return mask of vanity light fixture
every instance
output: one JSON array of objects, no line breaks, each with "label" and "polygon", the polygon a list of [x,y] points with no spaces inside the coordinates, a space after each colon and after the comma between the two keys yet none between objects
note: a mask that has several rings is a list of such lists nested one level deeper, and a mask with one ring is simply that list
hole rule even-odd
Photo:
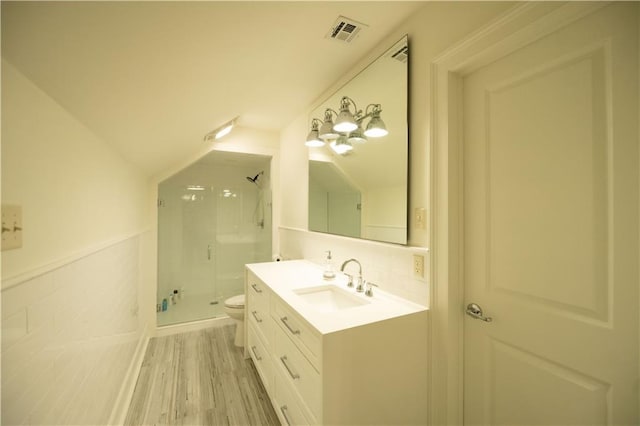
[{"label": "vanity light fixture", "polygon": [[364,133],[362,129],[361,121],[357,122],[358,126],[354,131],[350,132],[350,133],[347,140],[351,143],[363,143],[367,142],[367,138]]},{"label": "vanity light fixture", "polygon": [[[353,149],[352,143],[365,143],[368,137],[381,137],[389,134],[385,124],[380,116],[382,109],[381,104],[369,104],[364,111],[358,109],[355,101],[347,96],[343,96],[340,102],[340,109],[339,113],[330,108],[325,109],[324,120],[313,118],[311,124],[311,130],[305,143],[308,147],[320,147],[331,140],[330,146],[336,153],[343,155]],[[362,127],[363,120],[370,118],[365,131]],[[335,122],[332,120],[335,114]]]},{"label": "vanity light fixture", "polygon": [[352,150],[353,148],[352,144],[348,141],[346,136],[342,135],[340,137],[330,143],[330,147],[331,147],[333,151],[340,155],[343,155]]},{"label": "vanity light fixture", "polygon": [[380,137],[385,136],[389,133],[384,123],[380,117],[381,108],[380,105],[374,105],[371,115],[372,115],[371,119],[368,124],[364,134],[369,137]]},{"label": "vanity light fixture", "polygon": [[336,139],[341,136],[336,130],[334,130],[335,126],[332,120],[334,113],[337,117],[339,115],[333,110],[328,107],[325,111],[324,120],[322,125],[319,131],[319,138],[326,140],[332,140]]},{"label": "vanity light fixture", "polygon": [[205,142],[213,140],[217,140],[221,138],[230,133],[234,126],[238,118],[237,116],[231,120],[223,125],[212,131],[208,133],[203,137]]},{"label": "vanity light fixture", "polygon": [[320,147],[325,145],[325,142],[319,138],[318,129],[319,124],[322,123],[319,119],[313,118],[311,124],[312,128],[306,140],[305,145],[309,147]]},{"label": "vanity light fixture", "polygon": [[357,107],[355,103],[350,97],[344,96],[341,101],[340,112],[337,117],[334,126],[334,130],[341,132],[347,133],[356,130],[358,126],[355,119],[354,114],[352,114],[349,107],[353,104],[355,111],[355,115],[358,115]]}]

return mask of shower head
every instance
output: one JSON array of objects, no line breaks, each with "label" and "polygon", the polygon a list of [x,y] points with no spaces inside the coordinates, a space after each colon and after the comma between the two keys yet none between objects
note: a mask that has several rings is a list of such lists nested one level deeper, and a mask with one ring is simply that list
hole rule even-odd
[{"label": "shower head", "polygon": [[246,179],[251,182],[255,184],[257,184],[258,178],[265,172],[261,171],[252,178],[252,177],[247,176]]}]

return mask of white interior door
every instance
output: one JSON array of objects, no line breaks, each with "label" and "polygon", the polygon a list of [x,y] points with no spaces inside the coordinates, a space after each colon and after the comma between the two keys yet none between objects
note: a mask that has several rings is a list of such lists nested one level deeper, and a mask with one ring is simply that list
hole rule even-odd
[{"label": "white interior door", "polygon": [[638,424],[638,303],[639,299],[638,258],[638,7],[632,3],[613,3],[463,77],[464,264],[465,304],[477,303],[491,322],[464,315],[464,424],[539,425]]}]

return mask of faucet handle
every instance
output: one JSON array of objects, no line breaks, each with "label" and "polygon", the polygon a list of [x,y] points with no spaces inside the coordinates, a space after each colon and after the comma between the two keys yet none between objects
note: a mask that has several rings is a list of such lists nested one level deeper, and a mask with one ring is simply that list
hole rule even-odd
[{"label": "faucet handle", "polygon": [[367,290],[366,288],[365,295],[371,297],[373,296],[372,286],[378,287],[378,285],[374,283],[370,282],[366,282]]},{"label": "faucet handle", "polygon": [[347,288],[348,287],[353,287],[353,275],[352,275],[345,273],[344,273],[348,278]]}]

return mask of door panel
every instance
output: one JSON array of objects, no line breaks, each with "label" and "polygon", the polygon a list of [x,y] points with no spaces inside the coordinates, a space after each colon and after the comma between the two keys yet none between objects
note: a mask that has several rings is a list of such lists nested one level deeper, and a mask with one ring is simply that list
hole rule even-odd
[{"label": "door panel", "polygon": [[[531,352],[494,340],[489,350],[494,379],[493,388],[489,394],[493,395],[492,420],[493,424],[523,424],[523,418],[531,425],[550,424],[549,413],[553,413],[553,424],[564,425],[569,424],[592,425],[602,425],[607,423],[607,400],[609,396],[610,386],[603,382],[551,361],[540,357]],[[579,407],[579,410],[567,410],[566,407]],[[530,401],[522,405],[521,401]]]},{"label": "door panel", "polygon": [[465,424],[633,424],[637,422],[638,332],[638,271],[637,6],[629,3],[608,6],[463,77],[464,154],[464,265],[465,303],[477,302],[494,321],[490,323],[465,318]]},{"label": "door panel", "polygon": [[487,254],[488,283],[497,291],[501,291],[558,309],[581,313],[606,320],[607,292],[607,186],[608,180],[606,134],[591,123],[608,123],[602,93],[606,85],[603,70],[603,46],[587,54],[555,63],[488,90],[486,94],[487,163]]}]

